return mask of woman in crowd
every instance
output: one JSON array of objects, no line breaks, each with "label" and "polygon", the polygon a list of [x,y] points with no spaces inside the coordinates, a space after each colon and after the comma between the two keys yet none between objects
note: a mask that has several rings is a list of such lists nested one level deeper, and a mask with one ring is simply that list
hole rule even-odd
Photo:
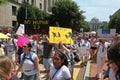
[{"label": "woman in crowd", "polygon": [[12,61],[6,56],[0,56],[0,80],[10,80],[12,76],[13,75],[11,75],[13,67]]},{"label": "woman in crowd", "polygon": [[73,73],[73,69],[72,71],[73,67],[72,69],[73,62],[72,58],[73,58],[71,47],[71,46],[66,44],[61,41],[60,41],[57,48],[55,49],[59,51],[60,51],[66,55],[68,62],[68,66],[67,66],[69,69],[71,73],[72,75]]},{"label": "woman in crowd", "polygon": [[88,58],[90,47],[90,43],[87,37],[86,39],[85,37],[84,42],[84,43],[82,47],[86,48],[85,49],[84,53],[83,54],[83,63],[86,67]]},{"label": "woman in crowd", "polygon": [[36,54],[32,51],[31,50],[32,45],[31,44],[30,42],[26,43],[25,43],[23,47],[24,52],[21,54],[21,62],[19,67],[17,71],[17,74],[19,72],[22,67],[23,69],[23,79],[26,80],[40,80],[40,73],[39,64],[39,60],[37,56],[37,54]]},{"label": "woman in crowd", "polygon": [[43,54],[43,47],[44,47],[42,43],[43,41],[42,36],[40,36],[37,44],[39,44],[37,46],[38,50],[37,48],[38,52],[37,51],[38,54],[39,62],[42,62]]},{"label": "woman in crowd", "polygon": [[50,76],[51,80],[73,80],[71,78],[71,74],[67,66],[68,64],[67,58],[64,53],[60,52],[61,51],[56,51],[54,56],[53,59],[53,65],[54,65],[50,70]]},{"label": "woman in crowd", "polygon": [[[108,56],[109,64],[111,68],[115,74],[115,78],[117,78],[113,80],[120,80],[120,42],[116,42],[116,43],[112,45],[108,51],[108,55],[107,53]],[[114,79],[109,79],[112,80]]]}]

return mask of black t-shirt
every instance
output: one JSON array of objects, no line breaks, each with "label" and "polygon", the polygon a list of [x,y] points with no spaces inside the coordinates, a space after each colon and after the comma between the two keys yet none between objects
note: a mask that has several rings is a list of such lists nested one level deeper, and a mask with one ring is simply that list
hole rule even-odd
[{"label": "black t-shirt", "polygon": [[48,42],[44,42],[42,43],[43,45],[43,58],[47,58],[47,59],[51,57],[52,46],[53,45],[48,43]]}]

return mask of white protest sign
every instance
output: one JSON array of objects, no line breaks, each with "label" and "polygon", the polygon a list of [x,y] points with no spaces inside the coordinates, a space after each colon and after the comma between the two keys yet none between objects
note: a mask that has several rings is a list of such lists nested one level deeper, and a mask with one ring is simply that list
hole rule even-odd
[{"label": "white protest sign", "polygon": [[20,25],[16,33],[17,35],[24,36],[22,35],[26,33],[24,32],[25,30],[24,24],[20,24]]}]

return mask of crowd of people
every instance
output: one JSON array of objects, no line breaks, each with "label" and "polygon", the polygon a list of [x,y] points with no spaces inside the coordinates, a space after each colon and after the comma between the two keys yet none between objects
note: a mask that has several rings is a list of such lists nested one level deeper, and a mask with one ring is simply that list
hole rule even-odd
[{"label": "crowd of people", "polygon": [[[41,61],[42,60],[44,67],[45,67],[47,76],[46,77],[47,80],[73,80],[73,67],[74,63],[79,62],[81,59],[82,63],[81,66],[86,66],[88,60],[94,61],[94,57],[96,54],[97,70],[97,77],[98,79],[102,78],[101,76],[102,72],[102,68],[105,62],[107,61],[109,66],[107,67],[110,69],[109,74],[109,79],[112,80],[119,80],[120,78],[120,69],[119,71],[120,63],[120,54],[119,50],[120,48],[120,44],[119,40],[120,40],[119,36],[116,36],[116,38],[112,40],[105,39],[99,38],[95,35],[89,35],[89,37],[82,36],[78,34],[74,34],[72,37],[74,42],[74,44],[66,44],[62,41],[61,40],[58,44],[53,43],[55,44],[49,42],[49,36],[45,34],[43,35],[34,35],[30,36],[24,35],[23,36],[30,39],[21,46],[16,45],[18,41],[17,37],[12,35],[13,34],[8,33],[7,36],[10,38],[6,39],[1,39],[0,44],[0,80],[11,80],[12,76],[15,76],[16,74],[16,79],[20,80],[17,77],[17,73],[18,75],[19,71],[23,73],[23,75],[22,75],[24,80],[40,80],[40,68],[39,64]],[[79,58],[77,61],[75,59],[76,55],[78,59]],[[16,68],[16,66],[17,65],[20,67]],[[90,55],[90,59],[89,57]]]}]

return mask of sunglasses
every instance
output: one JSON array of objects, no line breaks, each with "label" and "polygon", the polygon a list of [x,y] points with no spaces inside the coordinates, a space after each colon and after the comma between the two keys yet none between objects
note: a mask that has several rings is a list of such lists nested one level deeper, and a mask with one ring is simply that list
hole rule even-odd
[{"label": "sunglasses", "polygon": [[28,46],[23,46],[25,48]]}]

